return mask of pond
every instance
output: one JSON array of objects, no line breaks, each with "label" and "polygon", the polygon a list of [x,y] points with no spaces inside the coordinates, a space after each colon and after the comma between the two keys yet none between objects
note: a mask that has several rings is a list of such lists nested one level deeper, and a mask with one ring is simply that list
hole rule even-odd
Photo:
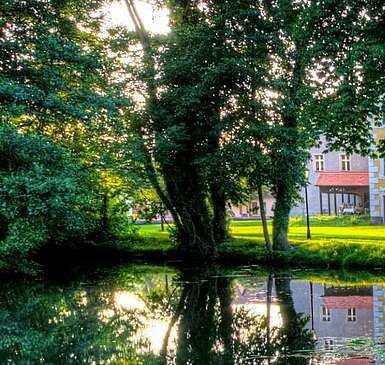
[{"label": "pond", "polygon": [[64,280],[25,280],[3,283],[0,292],[0,364],[111,364],[148,365],[189,364],[199,365],[262,364],[322,364],[349,365],[384,364],[385,355],[385,276],[362,273],[295,271],[270,272],[258,267],[178,269],[172,267],[141,265],[128,265],[105,269],[101,269]]}]

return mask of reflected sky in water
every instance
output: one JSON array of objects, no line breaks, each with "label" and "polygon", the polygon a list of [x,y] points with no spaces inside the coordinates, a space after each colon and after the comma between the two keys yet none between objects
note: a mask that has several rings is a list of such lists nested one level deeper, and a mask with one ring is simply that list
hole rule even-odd
[{"label": "reflected sky in water", "polygon": [[40,282],[26,280],[18,283],[3,283],[0,293],[0,364],[88,364],[211,365],[260,364],[357,365],[384,364],[385,343],[385,287],[377,276],[356,274],[340,277],[337,272],[331,276],[300,271],[270,273],[258,268],[225,269],[216,267],[205,270],[178,270],[173,268],[138,265],[129,265],[85,275],[63,282],[44,281]]}]

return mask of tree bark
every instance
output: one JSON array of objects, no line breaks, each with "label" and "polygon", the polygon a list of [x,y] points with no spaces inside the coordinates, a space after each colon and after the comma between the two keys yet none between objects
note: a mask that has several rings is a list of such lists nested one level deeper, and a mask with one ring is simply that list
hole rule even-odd
[{"label": "tree bark", "polygon": [[174,206],[179,218],[181,225],[177,232],[178,249],[182,257],[187,256],[192,260],[201,261],[210,261],[216,258],[217,252],[216,243],[214,237],[211,219],[208,209],[204,189],[200,186],[198,178],[193,168],[189,168],[177,175],[172,172],[165,172],[165,178],[166,186],[171,202]]},{"label": "tree bark", "polygon": [[257,190],[259,202],[259,206],[264,236],[265,242],[265,246],[270,258],[272,257],[273,252],[269,234],[268,229],[266,214],[264,205],[263,196],[262,185],[258,184]]},{"label": "tree bark", "polygon": [[289,216],[291,208],[292,192],[289,186],[284,182],[280,182],[277,187],[276,194],[275,198],[276,198],[274,214],[273,225],[273,251],[285,251],[290,249],[290,245],[288,241]]},{"label": "tree bark", "polygon": [[220,187],[215,184],[211,185],[211,197],[213,208],[213,230],[214,238],[216,243],[220,243],[224,241],[229,238],[229,235],[227,225],[226,199],[226,198],[222,191],[221,191]]}]

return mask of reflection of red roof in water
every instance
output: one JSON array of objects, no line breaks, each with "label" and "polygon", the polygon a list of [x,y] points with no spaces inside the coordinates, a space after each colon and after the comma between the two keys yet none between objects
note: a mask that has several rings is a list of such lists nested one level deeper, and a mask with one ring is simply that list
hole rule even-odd
[{"label": "reflection of red roof in water", "polygon": [[321,172],[319,175],[315,185],[318,186],[369,186],[368,172],[362,171],[358,172],[354,171],[355,172],[349,171],[351,172]]},{"label": "reflection of red roof in water", "polygon": [[331,309],[346,309],[354,307],[355,308],[372,308],[373,300],[372,296],[328,296],[322,298],[325,306]]},{"label": "reflection of red roof in water", "polygon": [[350,359],[346,359],[340,360],[335,364],[338,365],[370,365],[374,364],[374,361],[369,358],[352,358]]}]

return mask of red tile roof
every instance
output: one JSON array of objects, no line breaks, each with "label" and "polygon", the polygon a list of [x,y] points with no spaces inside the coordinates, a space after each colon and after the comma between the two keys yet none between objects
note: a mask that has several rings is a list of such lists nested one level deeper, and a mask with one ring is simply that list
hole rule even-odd
[{"label": "red tile roof", "polygon": [[354,307],[355,308],[372,308],[373,300],[372,296],[326,296],[322,298],[324,304],[327,308],[334,309],[346,309]]},{"label": "red tile roof", "polygon": [[352,358],[350,359],[343,359],[336,362],[336,365],[369,365],[374,364],[374,361],[372,359],[368,358]]},{"label": "red tile roof", "polygon": [[319,175],[315,185],[318,186],[369,186],[369,179],[367,171],[350,171],[348,172],[321,172]]}]

